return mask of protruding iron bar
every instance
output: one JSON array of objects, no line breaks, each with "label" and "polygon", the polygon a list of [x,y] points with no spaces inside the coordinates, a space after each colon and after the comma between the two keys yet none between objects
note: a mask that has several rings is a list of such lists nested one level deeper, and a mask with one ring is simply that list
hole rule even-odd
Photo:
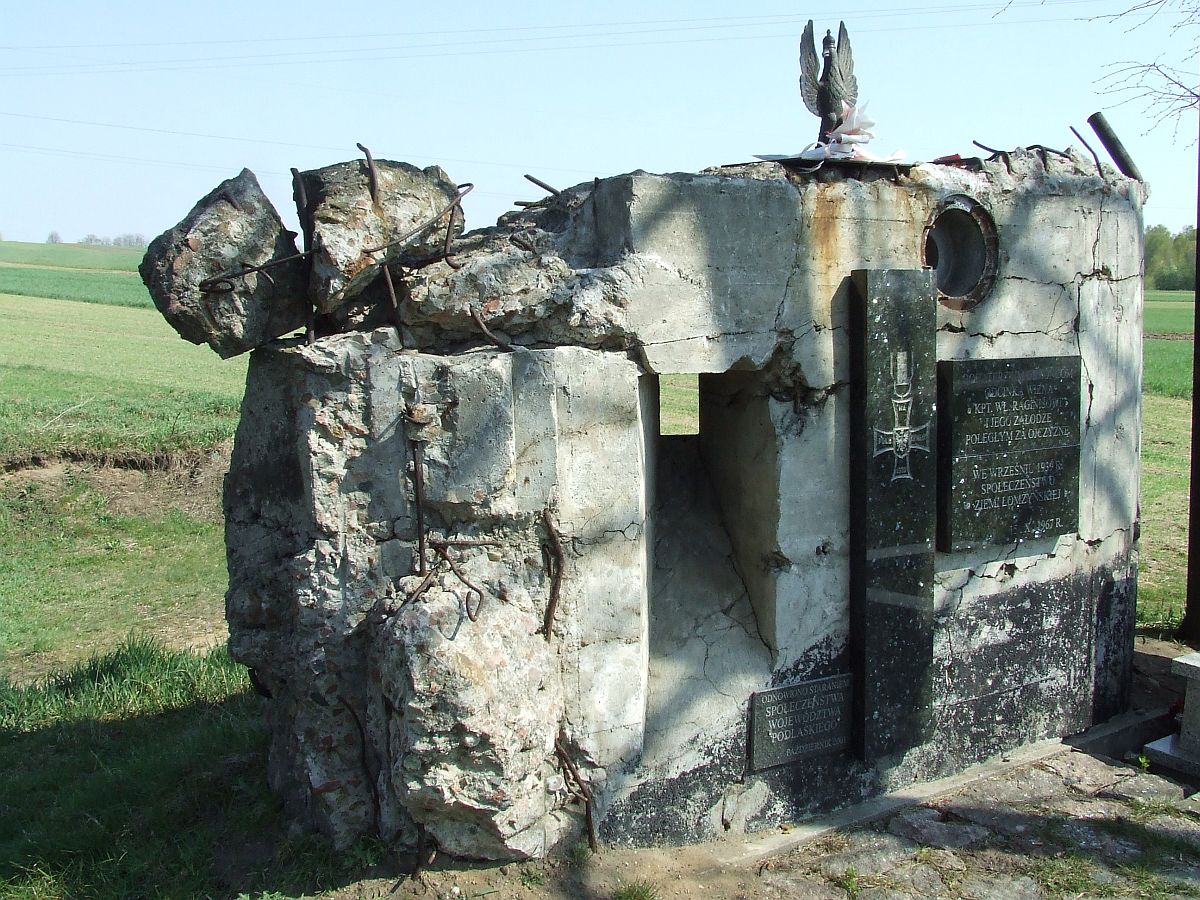
[{"label": "protruding iron bar", "polygon": [[1039,144],[1030,144],[1027,149],[1053,154],[1070,160],[1070,154],[1065,151],[1060,150]]},{"label": "protruding iron bar", "polygon": [[456,270],[461,269],[463,264],[459,263],[453,259],[450,250],[453,234],[454,221],[455,217],[452,210],[447,220],[442,250],[442,258],[452,269]]},{"label": "protruding iron bar", "polygon": [[536,253],[536,249],[533,244],[518,234],[513,234],[509,236],[509,238],[512,244],[525,251],[531,253]]},{"label": "protruding iron bar", "polygon": [[[419,821],[416,825],[418,835],[415,861],[411,875],[413,879],[417,878],[424,869],[435,862],[437,854],[436,843],[428,835],[424,826]],[[434,843],[434,849],[429,849],[429,843]]]},{"label": "protruding iron bar", "polygon": [[1003,161],[1006,168],[1011,172],[1011,164],[1009,152],[996,149],[987,146],[975,140],[971,140],[974,145],[992,154],[992,159],[999,157]]},{"label": "protruding iron bar", "polygon": [[593,795],[591,789],[584,781],[576,765],[567,751],[561,731],[555,740],[555,750],[561,764],[566,772],[575,783],[575,794],[585,805],[585,818],[589,847],[594,853],[599,851],[599,843],[596,829],[593,806]]},{"label": "protruding iron bar", "polygon": [[553,187],[545,182],[530,174],[525,174],[524,178],[547,191],[549,193],[554,196],[561,196],[561,191]]},{"label": "protruding iron bar", "polygon": [[474,183],[464,183],[457,186],[456,195],[449,203],[436,213],[423,221],[398,238],[386,244],[372,248],[365,248],[364,252],[371,253],[380,252],[404,243],[416,235],[435,224],[448,212],[461,206],[462,199],[474,188]]},{"label": "protruding iron bar", "polygon": [[208,279],[202,280],[196,287],[203,293],[228,293],[236,289],[232,279],[239,279],[251,274],[264,271],[309,256],[307,251],[287,257],[270,261],[261,265],[223,273]]},{"label": "protruding iron bar", "polygon": [[378,195],[378,181],[377,172],[373,156],[370,150],[361,143],[355,143],[359,150],[364,153],[368,169],[368,180],[369,192],[373,203],[378,204],[379,200]]},{"label": "protruding iron bar", "polygon": [[406,603],[416,601],[432,584],[437,574],[436,570],[431,569],[426,575],[422,582],[410,593],[404,602]]},{"label": "protruding iron bar", "polygon": [[440,543],[434,545],[434,549],[449,566],[452,572],[469,591],[477,594],[479,598],[473,611],[471,607],[469,594],[464,601],[464,606],[469,621],[476,622],[483,605],[484,593],[482,589],[471,582],[459,568],[449,551],[448,547]]},{"label": "protruding iron bar", "polygon": [[1087,121],[1094,131],[1122,174],[1137,181],[1143,181],[1142,175],[1126,149],[1101,112],[1097,112],[1088,117]]},{"label": "protruding iron bar", "polygon": [[490,342],[499,348],[505,351],[512,351],[513,348],[511,344],[501,339],[489,329],[482,319],[480,312],[475,307],[470,307],[470,314],[476,325]]},{"label": "protruding iron bar", "polygon": [[[1195,642],[1200,636],[1200,403],[1193,402],[1191,409],[1191,449],[1189,465],[1190,474],[1185,612],[1176,635],[1177,639]],[[1193,397],[1200,396],[1200,334],[1193,333],[1193,362],[1192,381]],[[1200,268],[1194,270],[1194,291],[1200,292]],[[1200,191],[1197,192],[1197,222],[1200,223]],[[1200,244],[1196,244],[1195,261],[1200,264]],[[1200,173],[1200,146],[1197,150],[1197,168]]]},{"label": "protruding iron bar", "polygon": [[393,324],[396,331],[396,335],[398,339],[401,337],[401,330],[402,324],[399,304],[396,291],[388,265],[385,264],[381,267],[391,306]]},{"label": "protruding iron bar", "polygon": [[[302,232],[303,250],[305,254],[311,253],[313,236],[313,221],[308,201],[307,192],[301,172],[293,166],[290,170],[292,175],[294,200],[296,204]],[[305,338],[308,345],[314,344],[316,339],[316,305],[310,298],[308,302],[308,309],[306,320]]]},{"label": "protruding iron bar", "polygon": [[1091,154],[1095,162],[1097,173],[1103,179],[1103,173],[1100,159],[1095,151],[1078,130],[1073,126],[1069,126],[1071,130],[1084,146]]},{"label": "protruding iron bar", "polygon": [[418,549],[419,561],[418,574],[425,576],[428,572],[424,508],[425,503],[424,466],[424,446],[422,441],[412,441],[412,456],[414,468],[414,495],[417,515]]},{"label": "protruding iron bar", "polygon": [[546,641],[551,642],[554,619],[561,591],[561,583],[565,561],[565,557],[561,537],[550,509],[548,507],[543,510],[542,519],[550,544],[550,558],[552,562],[550,597],[546,608],[542,630]]}]

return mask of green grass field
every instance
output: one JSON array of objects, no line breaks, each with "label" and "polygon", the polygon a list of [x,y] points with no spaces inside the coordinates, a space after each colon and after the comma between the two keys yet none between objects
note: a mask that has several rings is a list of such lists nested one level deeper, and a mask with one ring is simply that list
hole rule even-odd
[{"label": "green grass field", "polygon": [[[63,299],[0,293],[0,898],[251,896],[281,898],[355,880],[385,857],[381,847],[366,841],[336,855],[320,840],[288,838],[279,808],[265,787],[266,737],[260,702],[248,688],[245,672],[221,649],[206,653],[186,649],[189,632],[220,633],[226,575],[215,481],[197,482],[186,467],[171,474],[155,467],[199,461],[233,435],[246,372],[245,357],[227,361],[179,339],[154,310],[110,303],[103,285],[134,284],[139,251],[0,242],[0,285],[7,274],[38,291],[69,283],[88,296]],[[1139,623],[1168,627],[1179,620],[1184,594],[1192,349],[1189,340],[1146,340]],[[694,432],[697,401],[694,376],[661,378],[663,432]],[[1191,294],[1147,293],[1147,331],[1183,332],[1192,330]],[[101,466],[105,461],[150,468],[149,475]],[[48,468],[20,469],[35,460],[57,461]]]},{"label": "green grass field", "polygon": [[0,294],[57,299],[118,306],[153,308],[153,303],[139,276],[128,272],[110,271],[58,270],[51,268],[0,266]]},{"label": "green grass field", "polygon": [[1153,302],[1149,301],[1145,304],[1144,319],[1144,330],[1146,334],[1162,334],[1167,333],[1190,334],[1194,329],[1194,305],[1175,302]]},{"label": "green grass field", "polygon": [[95,269],[135,272],[144,254],[144,250],[72,244],[44,244],[4,241],[0,241],[0,263],[61,268]]},{"label": "green grass field", "polygon": [[134,462],[209,448],[231,437],[236,426],[247,364],[245,356],[223,362],[206,347],[192,345],[179,338],[156,311],[0,295],[0,410],[0,466],[44,456]]}]

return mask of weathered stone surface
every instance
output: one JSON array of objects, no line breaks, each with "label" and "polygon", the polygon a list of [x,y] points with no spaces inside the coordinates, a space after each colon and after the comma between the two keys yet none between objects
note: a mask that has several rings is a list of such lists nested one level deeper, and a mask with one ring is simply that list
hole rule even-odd
[{"label": "weathered stone surface", "polygon": [[1169,802],[1181,800],[1188,794],[1188,790],[1176,782],[1160,776],[1139,771],[1131,777],[1122,780],[1100,792],[1099,796],[1121,800],[1147,802],[1165,801]]},{"label": "weathered stone surface", "polygon": [[762,872],[760,879],[762,885],[772,890],[775,896],[785,897],[789,900],[843,900],[848,896],[846,891],[830,884],[823,879],[784,870],[769,869]]},{"label": "weathered stone surface", "polygon": [[195,344],[208,343],[223,359],[238,355],[303,326],[308,316],[303,287],[304,263],[297,259],[264,271],[230,279],[224,284],[231,289],[200,291],[200,283],[227,273],[271,263],[297,255],[293,234],[285,229],[281,220],[250,170],[244,169],[238,176],[228,179],[203,198],[181,222],[152,241],[138,270],[158,309],[181,336]]},{"label": "weathered stone surface", "polygon": [[[422,261],[441,254],[449,213],[396,246],[388,246],[448,206],[457,194],[457,187],[440,167],[432,166],[422,170],[407,163],[376,159],[374,165],[377,179],[376,194],[372,198],[368,166],[365,160],[347,162],[301,173],[308,201],[313,238],[313,253],[311,261],[310,295],[320,310],[327,313],[362,291],[379,273],[379,266],[391,261]],[[460,209],[453,212],[452,237],[462,231],[462,217]]]},{"label": "weathered stone surface", "polygon": [[830,878],[840,878],[852,870],[859,876],[877,875],[886,872],[901,862],[911,859],[918,849],[917,845],[908,839],[885,833],[866,832],[850,835],[850,847],[825,857],[818,862],[821,873]]},{"label": "weathered stone surface", "polygon": [[888,823],[889,832],[914,841],[925,846],[946,849],[956,849],[975,845],[987,839],[991,832],[982,826],[944,821],[938,810],[927,808],[921,808],[896,815]]},{"label": "weathered stone surface", "polygon": [[[952,771],[1038,737],[1076,732],[1120,706],[1129,674],[1135,570],[1136,372],[1141,350],[1136,327],[1104,327],[1139,308],[1137,268],[1113,282],[1094,250],[1138,223],[1136,186],[1096,179],[1092,163],[1020,159],[976,172],[937,166],[785,178],[776,166],[667,177],[637,173],[575,188],[453,243],[458,268],[435,262],[412,276],[399,327],[378,327],[378,283],[351,297],[365,238],[325,299],[339,308],[322,325],[350,329],[307,346],[265,347],[255,354],[227,499],[232,647],[271,691],[272,779],[296,811],[343,843],[365,832],[411,847],[419,825],[454,853],[502,858],[540,854],[581,822],[551,743],[559,732],[592,792],[602,837],[615,843],[668,842],[760,829]],[[862,659],[849,605],[852,545],[863,538],[863,516],[851,519],[850,400],[849,272],[862,268],[919,269],[928,216],[953,193],[969,193],[992,211],[1002,248],[995,290],[968,314],[940,307],[925,330],[928,361],[1080,356],[1084,396],[1106,411],[1081,419],[1078,531],[1013,546],[988,544],[934,556],[923,580],[925,655],[917,665]],[[839,750],[746,775],[748,704],[751,693],[849,671],[870,672],[875,687],[928,693],[932,715],[880,765]],[[986,832],[1035,848],[1047,800],[1065,791],[1063,774],[1042,770],[1000,787],[1001,807],[968,794],[948,809],[962,818],[911,821],[948,847]],[[658,373],[700,373],[700,434],[681,438],[660,436]],[[918,845],[878,834],[829,871],[896,869]],[[342,208],[332,218],[372,217],[364,166],[341,168]],[[1053,261],[1024,232],[1054,214]],[[928,549],[928,540],[877,545],[877,558]],[[427,532],[432,581],[420,577],[418,511]],[[548,641],[540,634],[552,590],[559,598]],[[903,603],[913,594],[881,586],[880,603]],[[896,475],[889,448],[866,461]],[[881,396],[884,419],[896,412],[894,391]],[[876,507],[912,510],[888,493]]]},{"label": "weathered stone surface", "polygon": [[1015,876],[1001,875],[999,876],[974,876],[964,881],[959,888],[959,896],[967,900],[1040,900],[1045,895],[1035,881],[1027,875]]},{"label": "weathered stone surface", "polygon": [[918,862],[904,866],[892,871],[891,876],[900,887],[911,892],[916,896],[928,898],[943,896],[947,893],[946,884],[937,870],[934,866]]},{"label": "weathered stone surface", "polygon": [[[540,621],[529,612],[489,596],[475,623],[467,617],[467,604],[477,600],[461,583],[434,588],[387,620],[374,636],[370,656],[379,676],[384,708],[390,712],[387,723],[388,776],[397,798],[416,822],[424,826],[441,847],[457,855],[495,859],[543,855],[563,834],[562,824],[548,815],[567,800],[554,759],[554,743],[563,712],[563,691],[552,649],[537,631]],[[484,553],[460,564],[473,580],[486,584],[491,567]],[[421,578],[411,575],[404,586],[414,589]]]},{"label": "weathered stone surface", "polygon": [[[645,688],[645,663],[631,665],[623,650],[646,627],[644,568],[627,563],[644,551],[640,408],[635,364],[575,347],[508,354],[487,350],[456,361],[398,350],[391,329],[255,354],[225,497],[231,577],[227,603],[233,655],[255,669],[272,694],[272,781],[294,809],[344,844],[364,831],[411,844],[418,824],[456,854],[497,859],[542,855],[576,825],[553,742],[562,731],[584,776],[603,784],[604,767],[640,751]],[[540,635],[550,583],[541,548],[549,542],[540,512],[553,507],[569,555],[554,642]],[[430,584],[420,575],[412,465],[414,444],[421,445]],[[581,628],[595,657],[585,682],[559,655],[563,641],[577,644]],[[621,472],[596,491],[592,472]],[[600,584],[605,603],[588,605]],[[599,387],[581,374],[605,373]],[[610,398],[623,383],[624,401]]]},{"label": "weathered stone surface", "polygon": [[1043,762],[1039,767],[1049,771],[1060,777],[1066,786],[1086,795],[1093,795],[1111,786],[1124,777],[1124,773],[1101,760],[1085,752],[1073,751],[1052,758]]}]

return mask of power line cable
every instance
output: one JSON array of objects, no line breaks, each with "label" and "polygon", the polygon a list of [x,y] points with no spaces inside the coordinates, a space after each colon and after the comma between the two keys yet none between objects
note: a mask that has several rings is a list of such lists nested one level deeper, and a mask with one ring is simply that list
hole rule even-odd
[{"label": "power line cable", "polygon": [[[378,32],[331,35],[275,36],[196,41],[95,43],[20,45],[0,45],[0,50],[41,50],[114,49],[152,47],[215,46],[246,44],[377,39],[381,38],[504,33],[523,31],[556,31],[648,25],[684,24],[697,22],[783,24],[827,17],[845,16],[844,8],[827,11],[810,12],[804,15],[780,14],[749,16],[693,17],[660,19],[649,19],[555,25],[504,26],[485,28],[462,28],[407,32]],[[990,0],[986,3],[903,7],[881,7],[855,11],[855,19],[967,11],[1000,12],[1012,8],[1106,3],[1108,0],[1015,0],[1006,4]],[[705,27],[724,27],[719,24]]]},{"label": "power line cable", "polygon": [[[319,145],[288,142],[269,139],[263,139],[127,125],[31,114],[0,111],[0,116],[22,119],[106,128],[171,136],[176,136],[301,149],[330,151],[344,153],[350,150],[348,146]],[[590,176],[594,176],[594,171],[556,166],[526,163],[510,163],[449,157],[426,153],[410,153],[399,151],[391,151],[392,155],[443,162],[460,163],[470,165],[487,166],[527,171],[532,169]]]},{"label": "power line cable", "polygon": [[[491,50],[482,49],[429,53],[411,53],[365,56],[360,53],[346,59],[302,60],[214,64],[204,59],[182,61],[176,64],[164,65],[119,64],[105,63],[85,64],[88,68],[70,70],[60,67],[35,72],[39,76],[94,74],[113,74],[246,69],[321,64],[329,65],[346,64],[360,65],[367,62],[491,55],[558,52],[621,47],[646,47],[777,39],[791,35],[772,35],[719,36],[717,37],[659,41],[630,41],[538,47],[519,47]],[[984,22],[951,24],[947,23],[901,26],[876,29],[857,29],[856,34],[994,26],[1011,26],[1080,21],[1076,16],[1027,20],[989,20]],[[0,70],[0,77],[19,77],[32,74],[22,69]]]}]

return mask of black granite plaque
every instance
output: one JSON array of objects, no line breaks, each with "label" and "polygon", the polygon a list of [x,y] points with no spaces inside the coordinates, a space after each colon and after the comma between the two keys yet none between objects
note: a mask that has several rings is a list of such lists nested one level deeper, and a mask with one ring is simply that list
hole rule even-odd
[{"label": "black granite plaque", "polygon": [[751,770],[758,771],[812,756],[836,753],[849,747],[851,734],[852,676],[847,673],[751,694]]},{"label": "black granite plaque", "polygon": [[999,360],[945,361],[939,364],[939,430],[943,465],[939,480],[939,550],[954,551],[987,545],[1010,544],[1072,532],[1078,528],[1078,496],[1080,420],[1080,357],[1044,357]]},{"label": "black granite plaque", "polygon": [[936,293],[931,270],[873,270],[854,273],[851,330],[850,552],[851,646],[856,677],[856,749],[866,761],[902,751],[924,741],[929,727],[933,641],[933,590],[937,473],[936,413]]}]

